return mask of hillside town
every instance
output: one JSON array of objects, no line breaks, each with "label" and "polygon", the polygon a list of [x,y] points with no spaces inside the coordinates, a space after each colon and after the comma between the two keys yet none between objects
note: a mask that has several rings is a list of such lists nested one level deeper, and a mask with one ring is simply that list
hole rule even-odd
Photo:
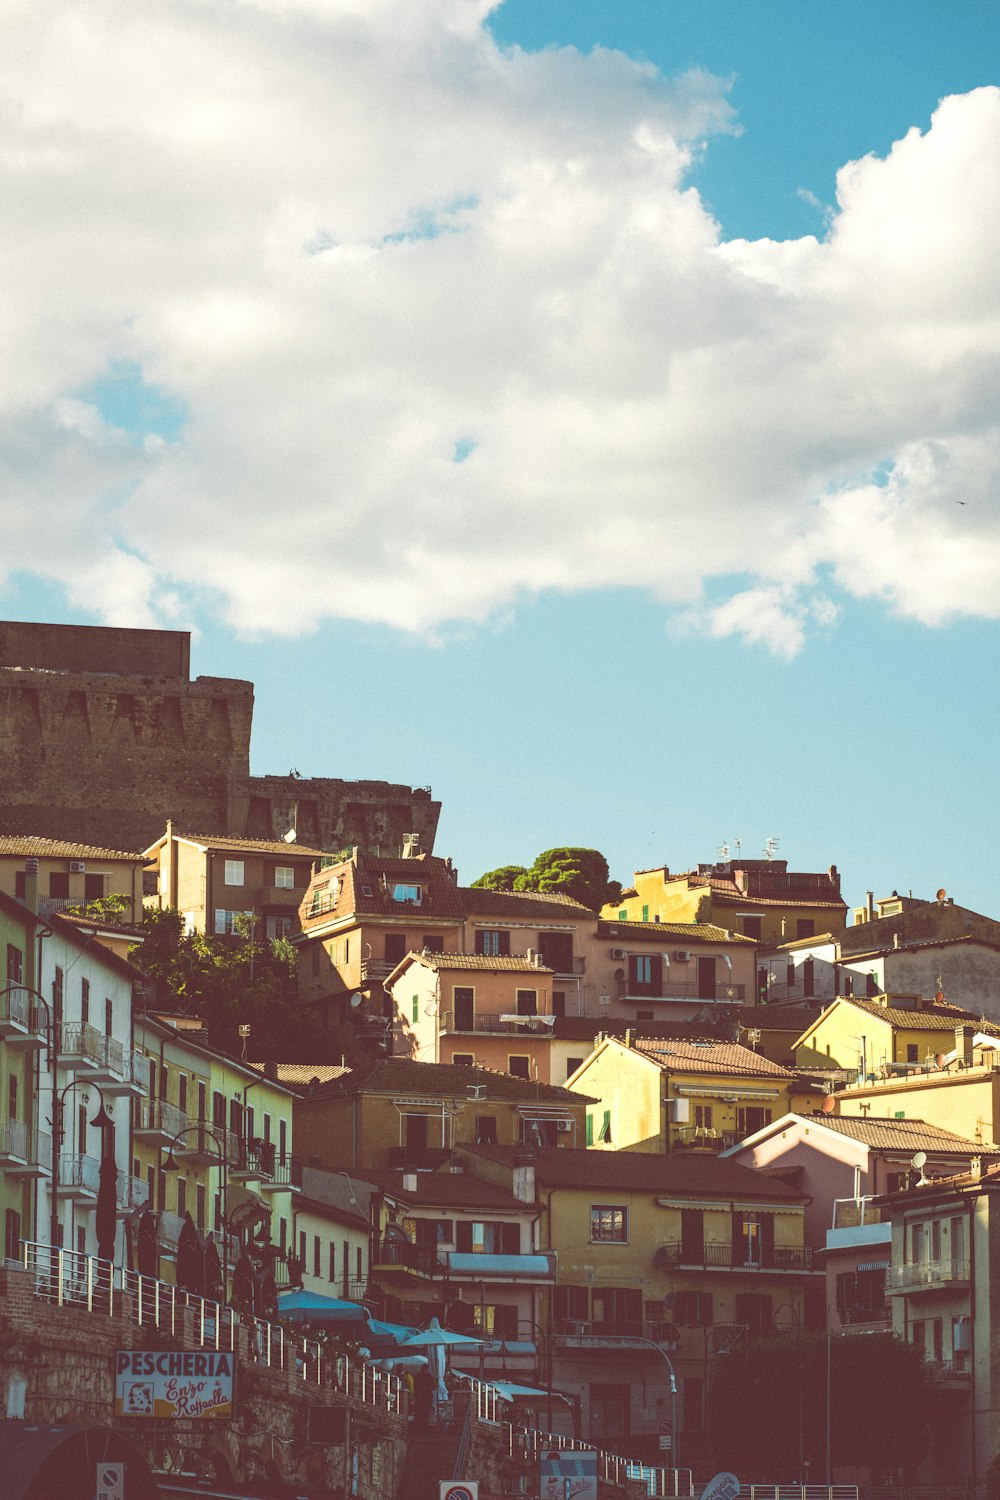
[{"label": "hillside town", "polygon": [[439,1496],[696,1496],[715,1473],[811,1500],[939,1492],[987,1496],[997,1482],[1000,1272],[1000,918],[966,908],[956,887],[844,893],[836,863],[801,871],[775,851],[673,849],[619,886],[598,851],[567,846],[492,872],[460,871],[436,842],[440,807],[427,787],[249,774],[252,685],[191,676],[184,632],[0,624],[0,1016],[0,1182],[5,1243],[0,1285],[1,1451],[24,1496],[85,1494],[103,1468],[131,1500],[173,1495],[434,1500]]}]

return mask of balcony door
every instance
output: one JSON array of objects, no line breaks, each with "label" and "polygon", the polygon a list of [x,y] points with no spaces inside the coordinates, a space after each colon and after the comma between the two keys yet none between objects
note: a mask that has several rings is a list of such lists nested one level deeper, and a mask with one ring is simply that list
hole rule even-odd
[{"label": "balcony door", "polygon": [[457,987],[453,991],[454,1009],[454,1026],[457,1031],[472,1031],[474,1027],[474,992],[473,988]]},{"label": "balcony door", "polygon": [[713,1000],[717,998],[716,972],[716,957],[699,956],[697,960],[697,993],[699,998]]}]

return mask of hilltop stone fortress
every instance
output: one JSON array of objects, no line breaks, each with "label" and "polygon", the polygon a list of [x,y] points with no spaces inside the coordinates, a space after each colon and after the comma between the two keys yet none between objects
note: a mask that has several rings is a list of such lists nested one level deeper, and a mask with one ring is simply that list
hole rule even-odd
[{"label": "hilltop stone fortress", "polygon": [[261,839],[281,839],[293,827],[300,843],[337,851],[356,844],[367,850],[392,852],[413,834],[425,850],[432,850],[441,807],[427,789],[376,781],[250,775],[249,760],[254,691],[252,682],[212,677],[191,678],[189,632],[0,622],[0,832],[39,835],[112,848],[142,850],[162,833],[168,816],[180,831]]}]

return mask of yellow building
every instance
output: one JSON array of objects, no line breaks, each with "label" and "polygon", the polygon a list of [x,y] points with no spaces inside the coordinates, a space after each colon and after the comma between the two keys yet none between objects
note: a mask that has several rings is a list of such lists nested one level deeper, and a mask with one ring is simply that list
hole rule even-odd
[{"label": "yellow building", "polygon": [[207,1047],[200,1029],[181,1018],[137,1014],[135,1021],[135,1045],[149,1061],[149,1091],[132,1104],[133,1175],[148,1184],[148,1204],[155,1213],[162,1274],[170,1274],[185,1213],[189,1213],[199,1231],[213,1234],[221,1251],[224,1213],[230,1226],[229,1263],[231,1269],[239,1232],[255,1221],[267,1225],[269,1240],[283,1250],[291,1249],[293,1203],[301,1187],[301,1163],[292,1148],[293,1112],[291,1091],[248,1065]]},{"label": "yellow building", "polygon": [[605,1037],[567,1082],[568,1090],[594,1096],[598,1102],[586,1111],[586,1144],[610,1151],[631,1150],[658,1154],[679,1150],[719,1152],[801,1105],[810,1109],[820,1093],[813,1085],[745,1046],[714,1040],[679,1040],[645,1037],[627,1032],[624,1037]]},{"label": "yellow building", "polygon": [[[470,1172],[548,1205],[539,1221],[540,1249],[555,1251],[559,1277],[539,1321],[549,1331],[547,1361],[555,1387],[576,1397],[583,1435],[596,1442],[631,1441],[628,1451],[657,1461],[659,1424],[675,1420],[677,1464],[698,1469],[704,1452],[704,1391],[714,1360],[741,1339],[802,1324],[806,1285],[823,1280],[803,1242],[803,1196],[779,1180],[724,1160],[679,1154],[656,1158],[642,1153],[541,1149],[529,1160],[512,1148],[467,1147],[457,1154]],[[668,1387],[668,1360],[679,1382],[675,1403]]]},{"label": "yellow building", "polygon": [[385,1058],[306,1092],[295,1101],[295,1126],[298,1151],[307,1165],[328,1168],[436,1167],[462,1142],[582,1144],[587,1097],[583,1094],[471,1066],[423,1063],[400,1058]]},{"label": "yellow building", "polygon": [[620,899],[603,907],[601,917],[607,920],[675,923],[710,923],[765,944],[777,944],[844,926],[848,909],[840,893],[840,877],[834,865],[825,873],[789,872],[785,860],[726,860],[674,874],[665,866],[635,872],[634,887],[624,890]]},{"label": "yellow building", "polygon": [[794,1047],[795,1064],[799,1069],[845,1071],[861,1082],[936,1068],[957,1056],[956,1049],[964,1046],[963,1038],[970,1030],[1000,1039],[1000,1026],[978,1020],[974,1015],[942,1001],[926,1000],[916,995],[881,995],[868,999],[841,997],[828,1004],[819,1017],[802,1033]]},{"label": "yellow building", "polygon": [[146,859],[142,854],[103,848],[77,842],[22,835],[2,835],[0,839],[0,891],[23,901],[28,898],[28,878],[25,865],[27,858],[37,862],[37,908],[43,915],[113,896],[124,898],[123,919],[129,922],[141,922],[143,895],[143,867]]}]

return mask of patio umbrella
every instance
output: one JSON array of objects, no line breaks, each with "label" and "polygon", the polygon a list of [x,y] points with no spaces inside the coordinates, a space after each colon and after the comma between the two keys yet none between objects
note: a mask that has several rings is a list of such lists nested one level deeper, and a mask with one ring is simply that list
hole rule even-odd
[{"label": "patio umbrella", "polygon": [[436,1378],[438,1401],[447,1401],[448,1395],[445,1379],[447,1348],[481,1344],[483,1340],[441,1328],[438,1317],[432,1317],[428,1328],[403,1340],[399,1347],[404,1350],[423,1348],[427,1350],[431,1369]]},{"label": "patio umbrella", "polygon": [[367,1311],[361,1304],[306,1291],[299,1290],[278,1294],[278,1316],[283,1320],[333,1325],[356,1323],[366,1328]]},{"label": "patio umbrella", "polygon": [[203,1261],[200,1238],[190,1214],[186,1212],[178,1237],[176,1261],[176,1278],[178,1286],[195,1295],[201,1295],[203,1290]]},{"label": "patio umbrella", "polygon": [[233,1306],[249,1315],[255,1315],[257,1311],[257,1287],[254,1269],[244,1248],[233,1271],[231,1301]]},{"label": "patio umbrella", "polygon": [[114,1261],[117,1230],[117,1164],[115,1160],[113,1126],[102,1131],[102,1153],[99,1171],[99,1183],[95,1214],[95,1223],[98,1257],[103,1260]]},{"label": "patio umbrella", "polygon": [[222,1265],[217,1246],[213,1240],[206,1238],[203,1247],[203,1296],[208,1300],[220,1303],[225,1303],[226,1291],[222,1271]]},{"label": "patio umbrella", "polygon": [[136,1259],[138,1272],[144,1276],[156,1278],[158,1271],[158,1237],[157,1214],[151,1209],[145,1209],[140,1217],[136,1239]]}]

